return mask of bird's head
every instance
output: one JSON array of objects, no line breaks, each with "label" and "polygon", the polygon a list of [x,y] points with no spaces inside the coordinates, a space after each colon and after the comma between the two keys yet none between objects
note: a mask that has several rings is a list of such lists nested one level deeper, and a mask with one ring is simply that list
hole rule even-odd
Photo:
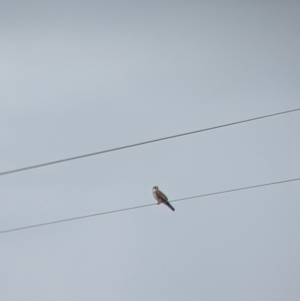
[{"label": "bird's head", "polygon": [[155,191],[159,190],[158,189],[158,186],[154,186],[152,190]]}]

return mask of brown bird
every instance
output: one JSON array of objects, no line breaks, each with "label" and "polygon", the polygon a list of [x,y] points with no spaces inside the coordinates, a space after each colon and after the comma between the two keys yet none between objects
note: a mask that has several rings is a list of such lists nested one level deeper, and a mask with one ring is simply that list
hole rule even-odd
[{"label": "brown bird", "polygon": [[175,210],[168,201],[168,199],[165,195],[165,194],[160,191],[157,186],[154,186],[152,190],[153,195],[156,200],[158,205],[162,203],[166,205],[168,207],[173,211],[175,211]]}]

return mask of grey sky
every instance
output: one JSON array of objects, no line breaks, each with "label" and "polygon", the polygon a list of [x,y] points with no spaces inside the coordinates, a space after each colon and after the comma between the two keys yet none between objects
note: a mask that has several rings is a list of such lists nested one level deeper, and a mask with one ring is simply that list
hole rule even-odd
[{"label": "grey sky", "polygon": [[[13,169],[236,121],[300,107],[300,1],[68,1],[0,1],[0,136],[1,142],[0,171]],[[300,295],[299,182],[178,203],[174,203],[175,213],[160,205],[133,211],[0,235],[0,299],[12,301],[143,300],[297,301]],[[158,185],[170,200],[210,192],[300,177],[299,112],[286,115],[85,159],[1,177],[0,230],[156,202],[151,195],[152,186]]]}]

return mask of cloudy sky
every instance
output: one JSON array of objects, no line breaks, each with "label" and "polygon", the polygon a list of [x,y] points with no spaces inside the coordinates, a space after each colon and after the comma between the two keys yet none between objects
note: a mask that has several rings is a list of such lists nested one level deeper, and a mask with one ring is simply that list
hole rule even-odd
[{"label": "cloudy sky", "polygon": [[[277,1],[118,1],[76,1],[13,1],[1,0],[0,5],[0,172],[191,131],[283,111],[300,108],[300,1]],[[20,231],[0,234],[0,300],[15,301],[165,300],[256,301],[298,300],[300,293],[300,215],[300,181],[285,184],[174,203],[175,213],[164,206],[157,206]],[[184,137],[0,177],[0,231],[62,219],[154,203],[151,190],[157,184],[171,200],[202,194],[300,177],[300,112],[296,112]]]}]

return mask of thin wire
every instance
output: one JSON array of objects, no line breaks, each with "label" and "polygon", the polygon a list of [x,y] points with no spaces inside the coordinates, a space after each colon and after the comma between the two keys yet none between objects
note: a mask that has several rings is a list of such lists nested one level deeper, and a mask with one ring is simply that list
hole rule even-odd
[{"label": "thin wire", "polygon": [[[153,203],[151,204],[143,205],[132,207],[103,212],[98,213],[94,214],[59,220],[50,222],[43,223],[27,226],[16,228],[0,231],[0,235],[1,234],[23,230],[39,227],[55,224],[59,223],[72,221],[82,219],[94,217],[96,216],[112,214],[120,212],[139,209],[156,205],[157,204]],[[173,200],[169,202],[176,202],[189,200],[193,199],[206,197],[216,195],[230,193],[232,192],[244,190],[257,188],[261,187],[281,184],[300,180],[300,178],[296,178],[292,179],[275,182],[267,183],[239,188],[222,191],[205,194]]]},{"label": "thin wire", "polygon": [[82,155],[77,156],[63,159],[49,162],[30,166],[25,167],[12,170],[5,171],[0,173],[0,176],[2,176],[10,174],[29,170],[43,167],[51,165],[63,163],[69,161],[76,160],[88,157],[102,154],[121,150],[135,147],[143,145],[162,141],[181,137],[211,130],[219,129],[220,128],[227,127],[239,124],[253,121],[257,120],[276,116],[284,114],[292,113],[293,112],[300,111],[300,107],[296,109],[290,110],[272,114],[262,116],[244,120],[230,123],[212,127],[198,130],[184,133],[166,137],[156,139],[119,147]]}]

